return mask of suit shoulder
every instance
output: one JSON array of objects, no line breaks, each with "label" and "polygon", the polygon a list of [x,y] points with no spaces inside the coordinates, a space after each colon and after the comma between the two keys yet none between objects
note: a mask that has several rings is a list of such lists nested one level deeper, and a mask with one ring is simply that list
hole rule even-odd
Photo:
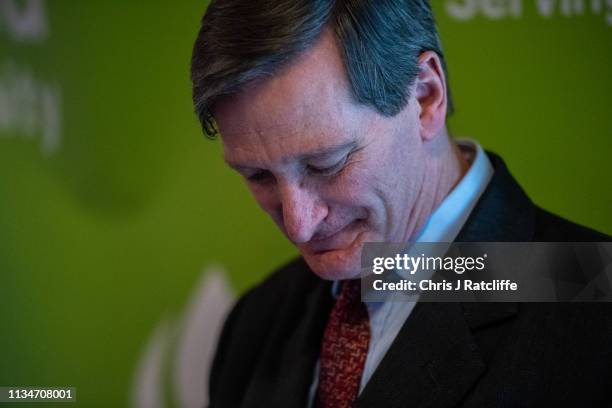
[{"label": "suit shoulder", "polygon": [[539,207],[536,207],[535,216],[535,241],[550,242],[612,242],[612,237],[603,233],[575,223],[561,217]]},{"label": "suit shoulder", "polygon": [[248,290],[240,297],[232,311],[233,316],[235,320],[249,319],[250,314],[258,320],[265,319],[279,313],[282,304],[291,299],[291,294],[299,288],[303,288],[310,281],[314,281],[312,274],[305,263],[302,258],[296,258],[275,270],[262,281]]},{"label": "suit shoulder", "polygon": [[227,317],[217,344],[217,347],[210,374],[209,387],[211,406],[238,406],[241,395],[235,391],[245,389],[250,374],[256,365],[262,350],[278,324],[286,319],[285,315],[295,302],[299,302],[295,295],[300,286],[316,280],[302,259],[296,259],[281,267],[240,297]]},{"label": "suit shoulder", "polygon": [[312,273],[303,258],[299,257],[288,262],[277,269],[251,290],[253,292],[265,292],[278,290],[278,288],[285,288],[296,285],[304,281],[312,280]]},{"label": "suit shoulder", "polygon": [[309,286],[315,283],[316,278],[303,259],[299,257],[290,261],[278,268],[257,284],[246,292],[243,296],[244,302],[251,305],[254,303],[267,303],[271,302],[277,304],[285,298],[289,294],[297,288],[303,289],[305,286]]}]

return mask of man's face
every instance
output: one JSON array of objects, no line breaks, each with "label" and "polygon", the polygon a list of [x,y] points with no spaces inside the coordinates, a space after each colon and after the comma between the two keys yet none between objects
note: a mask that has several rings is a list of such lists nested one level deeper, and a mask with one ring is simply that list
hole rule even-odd
[{"label": "man's face", "polygon": [[374,110],[353,100],[340,56],[331,34],[325,34],[317,45],[275,76],[254,84],[238,95],[227,97],[218,103],[214,113],[219,126],[226,162],[243,175],[259,205],[269,214],[291,242],[295,244],[313,271],[323,279],[346,279],[358,277],[363,242],[406,242],[413,235],[422,211],[417,204],[424,182],[423,143],[419,134],[419,111],[414,95],[404,110],[394,117],[384,117]]}]

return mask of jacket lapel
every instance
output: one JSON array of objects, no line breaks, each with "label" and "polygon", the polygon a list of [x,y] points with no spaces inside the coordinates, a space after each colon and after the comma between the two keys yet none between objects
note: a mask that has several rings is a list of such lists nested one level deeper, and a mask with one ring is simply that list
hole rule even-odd
[{"label": "jacket lapel", "polygon": [[511,175],[502,159],[493,153],[487,152],[489,158],[495,170],[494,174],[489,184],[476,205],[458,236],[455,242],[528,242],[533,240],[535,217],[535,208],[532,202]]},{"label": "jacket lapel", "polygon": [[483,372],[485,368],[485,364],[479,353],[478,348],[463,317],[462,308],[456,303],[422,303],[417,306],[402,328],[396,339],[358,399],[356,406],[361,407],[383,406],[388,407],[452,407],[460,400]]}]

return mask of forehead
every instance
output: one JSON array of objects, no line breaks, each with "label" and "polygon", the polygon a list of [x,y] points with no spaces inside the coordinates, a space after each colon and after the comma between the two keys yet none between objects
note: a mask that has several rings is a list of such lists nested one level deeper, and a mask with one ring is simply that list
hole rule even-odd
[{"label": "forehead", "polygon": [[355,137],[363,126],[363,122],[372,115],[369,108],[356,103],[352,98],[341,57],[332,33],[325,33],[317,44],[275,75],[253,84],[237,95],[229,96],[219,101],[214,112],[220,131],[227,161],[238,161],[264,148],[268,149],[267,155],[282,157],[301,154],[342,144]]}]

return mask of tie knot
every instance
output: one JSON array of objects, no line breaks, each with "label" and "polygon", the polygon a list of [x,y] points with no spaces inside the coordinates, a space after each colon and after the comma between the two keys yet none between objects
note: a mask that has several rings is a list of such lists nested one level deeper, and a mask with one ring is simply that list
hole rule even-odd
[{"label": "tie knot", "polygon": [[347,280],[343,281],[339,296],[337,297],[335,308],[340,319],[352,324],[357,324],[362,321],[368,321],[368,316],[366,306],[361,300],[361,282],[358,278],[354,280]]},{"label": "tie knot", "polygon": [[350,280],[346,280],[342,282],[342,287],[339,296],[339,300],[342,299],[348,304],[359,303],[361,302],[361,281],[358,279],[354,279]]}]

